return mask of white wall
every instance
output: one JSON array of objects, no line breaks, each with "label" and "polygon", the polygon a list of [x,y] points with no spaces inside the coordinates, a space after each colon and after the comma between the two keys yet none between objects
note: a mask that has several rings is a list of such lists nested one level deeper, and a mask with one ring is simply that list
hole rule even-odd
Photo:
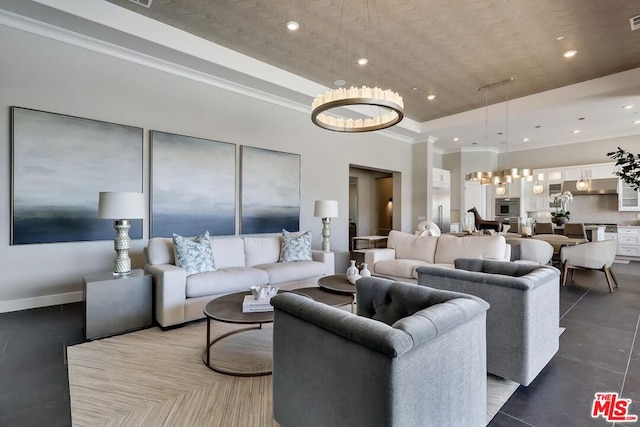
[{"label": "white wall", "polygon": [[[79,299],[83,274],[111,270],[114,254],[111,241],[10,246],[10,113],[11,105],[136,126],[144,128],[144,186],[147,199],[149,194],[149,150],[148,133],[151,129],[301,154],[301,229],[312,229],[314,247],[319,248],[321,243],[321,221],[313,216],[313,202],[317,199],[334,199],[339,201],[340,217],[332,221],[332,248],[348,250],[348,180],[350,163],[375,169],[398,171],[405,176],[411,176],[413,145],[375,134],[342,134],[319,129],[311,123],[308,112],[293,110],[91,51],[0,25],[0,58],[0,163],[4,172],[0,177],[0,182],[4,190],[0,199],[0,267],[2,274],[0,289],[0,312]],[[412,179],[403,179],[401,191],[406,197],[401,198],[402,228],[410,231],[412,227]],[[144,239],[133,242],[131,253],[134,267],[143,266],[142,250],[148,237],[148,222],[145,221]]]}]

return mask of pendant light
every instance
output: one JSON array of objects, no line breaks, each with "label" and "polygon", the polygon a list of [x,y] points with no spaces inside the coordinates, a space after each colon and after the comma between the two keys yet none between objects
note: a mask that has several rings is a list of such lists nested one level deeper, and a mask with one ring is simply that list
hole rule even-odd
[{"label": "pendant light", "polygon": [[584,179],[584,172],[581,168],[581,175],[580,179],[576,182],[576,190],[580,191],[584,191],[588,189],[589,187],[589,183],[588,181]]},{"label": "pendant light", "polygon": [[542,194],[544,190],[544,186],[543,185],[540,181],[541,181],[541,176],[543,180],[544,179],[544,175],[542,174],[538,174],[537,179],[535,183],[532,188],[533,193],[536,194]]}]

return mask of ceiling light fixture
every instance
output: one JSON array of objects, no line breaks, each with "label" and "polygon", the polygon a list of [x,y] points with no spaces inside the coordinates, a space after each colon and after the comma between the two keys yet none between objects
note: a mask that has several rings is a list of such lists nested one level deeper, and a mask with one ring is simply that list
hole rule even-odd
[{"label": "ceiling light fixture", "polygon": [[640,124],[640,120],[636,120],[632,123],[635,124]]},{"label": "ceiling light fixture", "polygon": [[544,190],[544,186],[543,185],[540,181],[544,181],[544,174],[540,173],[539,173],[536,181],[532,188],[533,193],[536,194],[542,194]]},{"label": "ceiling light fixture", "polygon": [[361,65],[365,65],[369,62],[367,58],[359,58],[357,61],[358,64]]},{"label": "ceiling light fixture", "polygon": [[627,109],[625,110],[631,109],[635,106],[633,105],[627,105],[623,106],[623,109]]},{"label": "ceiling light fixture", "polygon": [[564,51],[563,55],[565,58],[569,58],[574,57],[577,53],[577,51],[575,50],[570,50],[565,52]]},{"label": "ceiling light fixture", "polygon": [[[390,90],[384,90],[377,87],[371,88],[365,85],[358,87],[342,88],[331,90],[315,98],[312,104],[311,120],[316,125],[325,129],[340,132],[367,132],[385,129],[398,123],[404,118],[404,102],[402,97],[397,93]],[[338,114],[337,109],[341,107],[354,107],[356,106],[365,106],[369,117],[355,119]],[[346,0],[343,0],[340,28],[336,38],[336,44],[332,50],[337,50],[337,42],[340,36]],[[370,21],[368,0],[365,1],[366,15],[365,25]],[[366,41],[370,37],[365,37]]]},{"label": "ceiling light fixture", "polygon": [[579,129],[576,129],[572,131],[573,134],[577,134],[581,132],[580,131]]},{"label": "ceiling light fixture", "polygon": [[286,23],[286,28],[291,31],[295,31],[299,29],[300,26],[299,23],[298,23],[294,21],[290,21]]},{"label": "ceiling light fixture", "polygon": [[427,98],[427,99],[431,101],[435,99],[436,97],[436,95],[430,94],[432,95],[428,95]]}]

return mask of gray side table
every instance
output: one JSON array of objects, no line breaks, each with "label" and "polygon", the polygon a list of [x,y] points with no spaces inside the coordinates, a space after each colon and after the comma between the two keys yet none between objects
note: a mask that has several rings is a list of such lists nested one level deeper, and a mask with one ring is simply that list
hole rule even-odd
[{"label": "gray side table", "polygon": [[87,275],[83,279],[83,296],[84,306],[83,321],[86,339],[95,339],[123,333],[152,326],[152,276],[146,273],[141,269],[136,269],[126,276],[114,276],[112,272]]}]

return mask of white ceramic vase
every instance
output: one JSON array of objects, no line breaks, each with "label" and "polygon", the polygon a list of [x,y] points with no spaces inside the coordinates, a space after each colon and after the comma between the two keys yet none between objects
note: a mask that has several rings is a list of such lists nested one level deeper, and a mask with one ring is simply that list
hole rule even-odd
[{"label": "white ceramic vase", "polygon": [[347,278],[351,276],[355,275],[359,273],[358,269],[355,264],[356,262],[355,260],[351,260],[350,263],[350,265],[347,270],[346,273]]},{"label": "white ceramic vase", "polygon": [[362,270],[360,271],[360,275],[363,277],[370,277],[371,275],[371,273],[368,268],[367,263],[363,263],[362,266]]}]

